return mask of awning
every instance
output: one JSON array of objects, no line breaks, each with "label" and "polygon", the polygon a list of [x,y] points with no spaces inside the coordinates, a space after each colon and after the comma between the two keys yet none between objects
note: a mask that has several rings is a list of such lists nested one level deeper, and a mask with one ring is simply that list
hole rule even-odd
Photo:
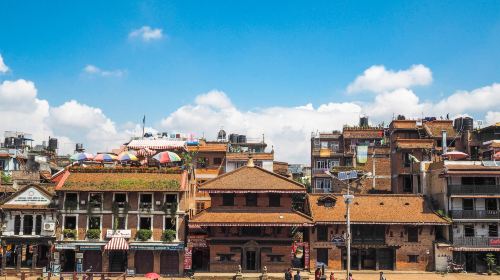
[{"label": "awning", "polygon": [[140,140],[132,140],[127,146],[128,148],[133,149],[137,149],[137,150],[145,148],[155,150],[176,149],[185,148],[186,142],[187,141],[181,140],[176,140],[156,139],[144,139]]},{"label": "awning", "polygon": [[114,237],[105,245],[104,249],[107,250],[127,250],[129,249],[129,245],[127,241],[122,237]]}]

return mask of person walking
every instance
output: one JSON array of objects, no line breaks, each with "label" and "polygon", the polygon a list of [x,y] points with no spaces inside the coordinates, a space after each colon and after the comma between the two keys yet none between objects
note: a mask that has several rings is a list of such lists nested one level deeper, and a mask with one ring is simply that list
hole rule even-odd
[{"label": "person walking", "polygon": [[301,280],[300,271],[297,271],[297,273],[294,277],[294,280]]},{"label": "person walking", "polygon": [[329,280],[335,280],[334,272],[332,272],[331,271]]},{"label": "person walking", "polygon": [[387,279],[382,271],[381,273],[380,271],[380,276],[379,280],[387,280]]},{"label": "person walking", "polygon": [[288,268],[286,272],[285,273],[285,280],[292,280],[292,272],[291,268]]},{"label": "person walking", "polygon": [[315,280],[320,280],[321,276],[322,272],[321,274],[321,269],[319,268],[318,267],[315,271]]},{"label": "person walking", "polygon": [[349,273],[349,275],[348,280],[354,280],[352,276],[352,273]]}]

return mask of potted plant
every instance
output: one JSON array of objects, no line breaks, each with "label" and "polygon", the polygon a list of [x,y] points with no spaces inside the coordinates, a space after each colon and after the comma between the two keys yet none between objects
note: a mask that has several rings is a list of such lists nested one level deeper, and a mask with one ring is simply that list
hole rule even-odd
[{"label": "potted plant", "polygon": [[127,214],[130,209],[130,205],[125,201],[126,202],[121,202],[113,201],[112,206],[112,210],[113,214],[118,215],[116,214],[122,213]]},{"label": "potted plant", "polygon": [[176,231],[172,229],[166,229],[168,230],[164,230],[162,234],[162,240],[166,242],[173,242],[171,241],[175,240],[176,235]]},{"label": "potted plant", "polygon": [[492,270],[494,265],[495,267],[496,263],[496,258],[494,254],[492,253],[487,253],[485,259],[484,259],[488,267],[488,272],[487,270],[488,275],[492,275]]},{"label": "potted plant", "polygon": [[77,233],[76,229],[64,229],[63,232],[63,237],[69,239],[75,239],[77,234]]},{"label": "potted plant", "polygon": [[86,237],[89,239],[94,240],[96,240],[100,239],[101,232],[100,229],[88,229],[86,233]]},{"label": "potted plant", "polygon": [[152,236],[152,230],[148,229],[140,229],[137,231],[136,238],[141,241],[145,241],[149,240]]},{"label": "potted plant", "polygon": [[152,203],[142,202],[140,204],[140,210],[142,211],[151,212],[152,208]]},{"label": "potted plant", "polygon": [[64,203],[64,208],[67,210],[72,211],[77,209],[78,205],[78,201],[72,200],[65,200]]},{"label": "potted plant", "polygon": [[174,203],[164,202],[161,207],[161,209],[165,214],[172,213],[176,213],[177,209],[177,203]]}]

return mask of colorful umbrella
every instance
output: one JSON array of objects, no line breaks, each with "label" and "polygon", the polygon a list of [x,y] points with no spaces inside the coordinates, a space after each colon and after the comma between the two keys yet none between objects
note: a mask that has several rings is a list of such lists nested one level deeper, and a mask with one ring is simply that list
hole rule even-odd
[{"label": "colorful umbrella", "polygon": [[138,159],[135,154],[132,153],[128,151],[127,151],[120,153],[118,156],[118,160],[121,161],[138,161]]},{"label": "colorful umbrella", "polygon": [[88,153],[77,153],[73,155],[70,158],[71,161],[80,161],[91,160],[95,157],[92,154]]},{"label": "colorful umbrella", "polygon": [[101,162],[111,162],[115,160],[117,160],[117,156],[115,155],[104,153],[102,154],[98,154],[94,157],[94,161]]},{"label": "colorful umbrella", "polygon": [[151,279],[159,279],[160,277],[160,275],[154,272],[150,272],[150,273],[145,274],[145,277]]},{"label": "colorful umbrella", "polygon": [[444,153],[442,156],[452,160],[463,159],[468,157],[468,154],[458,151],[449,151],[451,152]]},{"label": "colorful umbrella", "polygon": [[155,156],[152,158],[157,160],[161,163],[176,162],[181,161],[181,159],[176,153],[168,151],[164,151],[166,152],[161,152],[155,155]]}]

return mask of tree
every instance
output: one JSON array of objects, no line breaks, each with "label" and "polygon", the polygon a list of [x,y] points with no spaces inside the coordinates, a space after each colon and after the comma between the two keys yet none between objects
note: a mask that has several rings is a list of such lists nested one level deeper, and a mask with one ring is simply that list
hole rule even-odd
[{"label": "tree", "polygon": [[492,269],[496,264],[496,258],[494,254],[492,253],[487,253],[485,259],[484,259],[488,267],[488,275],[491,275],[492,273]]}]

